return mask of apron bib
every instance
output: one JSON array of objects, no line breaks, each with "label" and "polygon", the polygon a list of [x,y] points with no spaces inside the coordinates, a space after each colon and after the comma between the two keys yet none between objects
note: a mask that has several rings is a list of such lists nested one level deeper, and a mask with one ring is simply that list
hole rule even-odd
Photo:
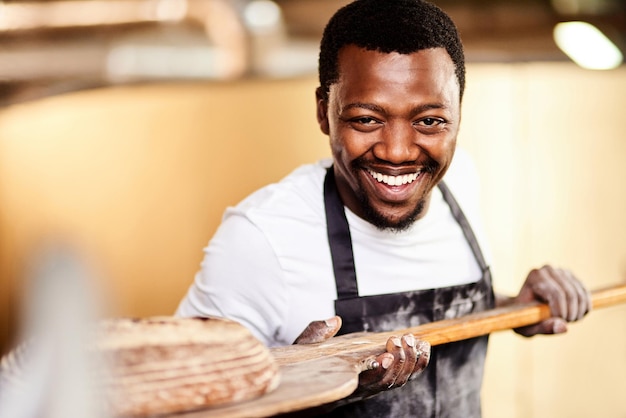
[{"label": "apron bib", "polygon": [[[372,332],[392,331],[444,319],[459,317],[493,308],[495,304],[491,281],[491,275],[474,234],[460,207],[445,184],[441,181],[438,186],[455,219],[460,226],[482,272],[482,277],[475,283],[441,288],[359,297],[350,232],[343,204],[336,188],[332,165],[327,172],[324,184],[324,194],[328,235],[338,296],[335,305],[336,314],[342,317],[343,324],[339,334],[367,331]],[[337,408],[326,415],[341,417],[457,417],[469,418],[481,416],[480,393],[488,336],[432,347],[429,366],[418,376],[402,387],[381,393],[374,397]]]}]

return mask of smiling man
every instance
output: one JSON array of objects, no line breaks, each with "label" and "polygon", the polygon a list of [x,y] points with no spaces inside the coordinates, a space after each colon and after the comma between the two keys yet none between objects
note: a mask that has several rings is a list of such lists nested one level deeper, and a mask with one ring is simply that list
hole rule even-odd
[{"label": "smiling man", "polygon": [[[239,321],[269,346],[313,342],[340,333],[363,331],[392,331],[433,321],[479,312],[503,303],[522,303],[537,300],[549,303],[554,317],[535,326],[515,330],[525,336],[565,332],[566,322],[581,319],[591,307],[587,290],[569,271],[545,266],[528,274],[516,298],[495,297],[480,224],[475,171],[466,154],[455,150],[460,125],[465,73],[462,45],[452,20],[436,6],[422,0],[358,0],[340,9],[329,21],[322,38],[319,63],[320,85],[316,91],[317,117],[321,131],[328,136],[333,158],[301,167],[276,184],[266,186],[226,212],[222,224],[206,249],[202,266],[176,314],[183,316],[222,316]],[[480,417],[480,392],[488,337],[484,337],[432,348],[408,334],[390,338],[385,352],[376,357],[377,367],[361,372],[359,389],[345,404],[328,413],[334,416],[397,417]]]}]

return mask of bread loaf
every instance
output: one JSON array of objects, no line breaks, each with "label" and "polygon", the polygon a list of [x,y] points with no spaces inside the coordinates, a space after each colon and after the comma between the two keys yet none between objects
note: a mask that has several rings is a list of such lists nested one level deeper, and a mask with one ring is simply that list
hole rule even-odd
[{"label": "bread loaf", "polygon": [[202,319],[161,317],[136,320],[123,319],[103,321],[97,349],[108,359],[109,368],[105,380],[111,408],[117,416],[141,416],[182,411],[251,399],[272,390],[278,383],[278,369],[268,349],[250,334],[248,330],[234,322],[216,318]]}]

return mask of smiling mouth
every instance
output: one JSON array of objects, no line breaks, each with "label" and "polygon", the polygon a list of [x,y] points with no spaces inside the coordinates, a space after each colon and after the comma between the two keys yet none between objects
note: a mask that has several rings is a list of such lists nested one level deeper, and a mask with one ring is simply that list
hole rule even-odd
[{"label": "smiling mouth", "polygon": [[368,172],[372,178],[380,183],[383,183],[390,186],[399,186],[411,183],[417,179],[421,173],[421,170],[415,173],[408,174],[396,176],[388,175],[376,172],[368,168]]}]

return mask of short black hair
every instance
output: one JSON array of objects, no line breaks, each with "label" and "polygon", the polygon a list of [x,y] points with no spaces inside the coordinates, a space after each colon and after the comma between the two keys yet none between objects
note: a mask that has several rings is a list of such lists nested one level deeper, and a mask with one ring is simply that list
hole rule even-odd
[{"label": "short black hair", "polygon": [[450,17],[436,5],[423,0],[357,0],[339,9],[327,23],[321,41],[319,57],[319,76],[322,98],[327,99],[331,85],[337,82],[339,77],[338,56],[342,46],[353,45],[370,50],[386,53],[396,52],[406,54],[426,49],[444,47],[455,65],[455,72],[460,88],[460,97],[463,96],[465,84],[465,64],[463,48],[456,26]]}]

